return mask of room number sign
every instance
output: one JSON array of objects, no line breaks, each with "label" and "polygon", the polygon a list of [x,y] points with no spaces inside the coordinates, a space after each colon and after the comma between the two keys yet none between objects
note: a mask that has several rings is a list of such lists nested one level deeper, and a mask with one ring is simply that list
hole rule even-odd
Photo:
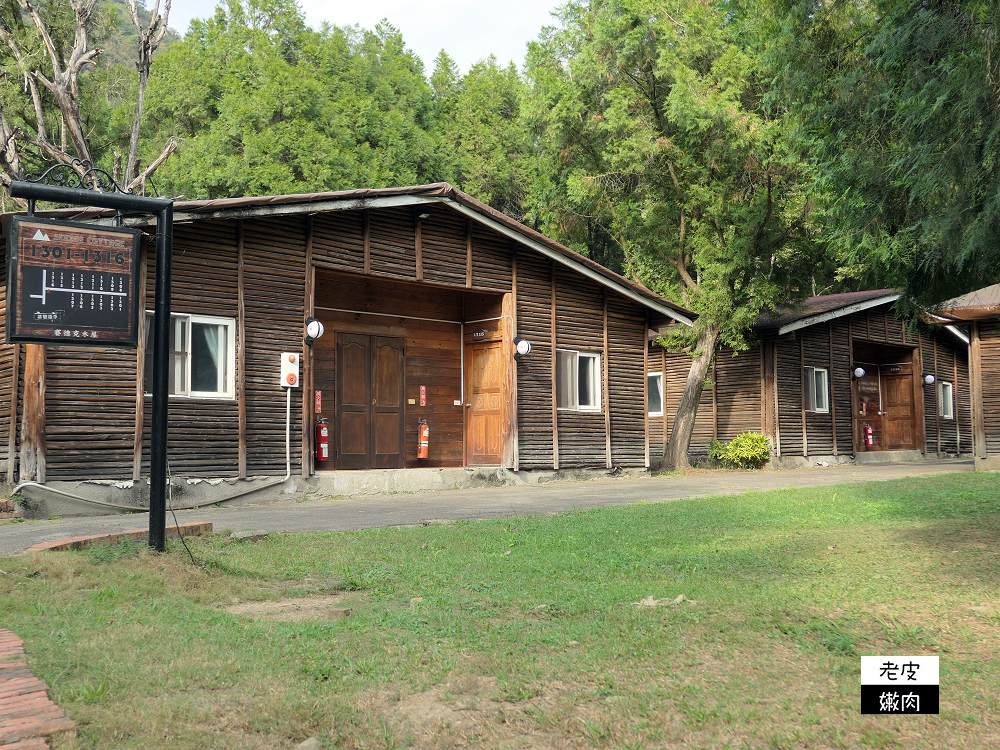
[{"label": "room number sign", "polygon": [[7,342],[74,344],[136,348],[138,341],[138,287],[141,232],[133,229],[92,225],[21,216],[11,218],[7,239]]}]

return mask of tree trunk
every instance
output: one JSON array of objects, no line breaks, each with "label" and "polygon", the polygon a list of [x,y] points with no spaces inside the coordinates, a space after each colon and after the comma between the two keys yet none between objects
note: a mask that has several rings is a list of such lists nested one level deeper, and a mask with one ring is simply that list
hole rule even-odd
[{"label": "tree trunk", "polygon": [[673,426],[661,468],[667,470],[690,469],[688,451],[704,383],[715,354],[715,349],[719,334],[719,327],[710,325],[700,335],[697,344],[697,351],[701,353],[693,358],[684,391],[674,419]]}]

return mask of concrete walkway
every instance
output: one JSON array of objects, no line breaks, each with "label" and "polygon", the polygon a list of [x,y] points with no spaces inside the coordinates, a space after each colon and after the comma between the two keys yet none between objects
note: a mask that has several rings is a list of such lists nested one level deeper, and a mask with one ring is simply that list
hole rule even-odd
[{"label": "concrete walkway", "polygon": [[[271,531],[341,531],[452,520],[543,515],[571,510],[624,505],[641,501],[652,502],[798,487],[810,487],[905,478],[974,470],[972,459],[947,459],[898,464],[823,467],[771,472],[695,471],[683,475],[626,479],[605,478],[578,482],[555,482],[544,485],[450,490],[299,502],[290,500],[268,505],[182,511],[176,514],[179,523],[212,522],[216,531],[261,529]],[[35,544],[66,538],[116,532],[149,524],[144,514],[94,517],[0,525],[0,554],[20,552]],[[168,511],[167,525],[175,523]]]}]

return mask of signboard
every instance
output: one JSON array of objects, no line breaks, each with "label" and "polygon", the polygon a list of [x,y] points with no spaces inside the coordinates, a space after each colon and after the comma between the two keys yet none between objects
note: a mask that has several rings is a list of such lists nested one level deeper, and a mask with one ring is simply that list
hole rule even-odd
[{"label": "signboard", "polygon": [[99,226],[22,216],[11,217],[7,241],[7,342],[58,343],[136,348],[138,343],[138,296],[140,231],[134,229]]}]

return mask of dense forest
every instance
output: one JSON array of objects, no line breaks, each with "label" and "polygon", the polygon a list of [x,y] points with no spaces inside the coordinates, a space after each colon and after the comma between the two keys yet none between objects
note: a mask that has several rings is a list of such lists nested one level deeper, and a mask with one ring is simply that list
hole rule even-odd
[{"label": "dense forest", "polygon": [[[5,182],[79,155],[121,175],[145,193],[182,199],[320,191],[445,181],[698,313],[698,324],[668,342],[694,354],[688,396],[696,402],[717,342],[745,349],[750,322],[779,303],[809,295],[889,286],[902,289],[910,310],[1000,280],[1000,51],[997,47],[999,0],[668,0],[595,0],[565,3],[530,45],[520,68],[486,57],[463,75],[444,49],[427,68],[387,19],[372,29],[327,25],[311,29],[294,0],[227,0],[180,38],[152,11],[118,0],[0,0],[0,177]],[[151,59],[147,83],[135,63],[137,48]],[[83,12],[89,37],[79,46]]]}]

